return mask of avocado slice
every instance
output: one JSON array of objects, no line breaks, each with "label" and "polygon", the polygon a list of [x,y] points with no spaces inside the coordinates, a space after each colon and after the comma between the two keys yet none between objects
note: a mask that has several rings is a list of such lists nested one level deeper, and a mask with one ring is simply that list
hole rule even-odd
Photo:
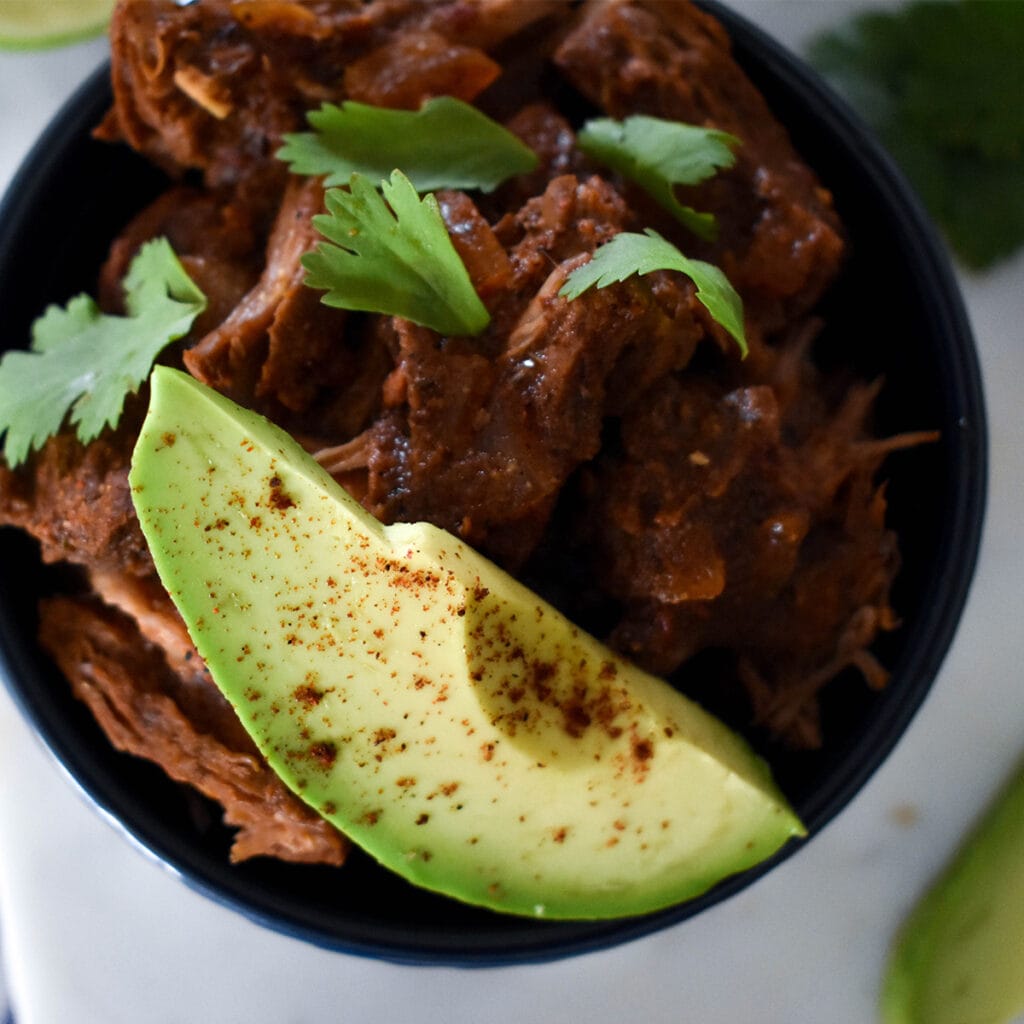
[{"label": "avocado slice", "polygon": [[774,853],[804,829],[760,760],[742,739],[669,686],[621,659],[457,538],[429,524],[380,525],[285,433],[176,370],[154,369],[149,412],[135,450],[130,477],[133,499],[156,565],[214,679],[276,772],[292,790],[384,865],[417,885],[499,911],[548,918],[600,918],[639,914],[685,900]]},{"label": "avocado slice", "polygon": [[881,997],[882,1015],[886,1024],[998,1024],[1012,1020],[1024,1010],[1024,764],[971,832],[946,870],[920,900],[901,931],[889,960]]}]

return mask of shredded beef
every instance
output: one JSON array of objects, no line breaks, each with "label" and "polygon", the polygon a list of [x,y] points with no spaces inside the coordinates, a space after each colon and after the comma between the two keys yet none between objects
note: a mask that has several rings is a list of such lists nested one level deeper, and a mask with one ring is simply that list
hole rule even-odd
[{"label": "shredded beef", "polygon": [[[686,1],[617,0],[579,5],[553,0],[199,0],[120,0],[112,24],[114,106],[97,135],[125,142],[187,184],[176,184],[136,217],[113,243],[97,288],[104,310],[120,311],[123,273],[142,242],[164,234],[209,301],[189,335],[160,357],[289,429],[368,510],[385,522],[427,520],[459,535],[572,610],[596,608],[610,644],[655,672],[672,675],[702,650],[727,651],[751,721],[796,748],[821,744],[818,695],[843,667],[855,666],[872,686],[884,685],[885,673],[868,649],[879,632],[897,624],[888,596],[899,558],[876,473],[888,450],[927,438],[872,439],[869,424],[877,384],[842,385],[815,368],[811,345],[820,326],[807,316],[841,268],[844,243],[832,200],[734,60],[720,24]],[[0,522],[20,526],[38,538],[45,559],[82,565],[93,594],[48,600],[42,608],[42,640],[116,747],[153,761],[224,805],[226,821],[239,828],[232,854],[340,864],[345,841],[277,782],[213,684],[156,576],[132,508],[126,472],[146,393],[130,400],[122,424],[85,447],[63,432],[15,472],[0,464]],[[403,319],[332,310],[305,284],[301,257],[318,242],[311,218],[324,206],[320,180],[292,178],[274,155],[284,133],[303,129],[307,110],[347,99],[410,109],[439,94],[477,102],[537,152],[538,166],[488,193],[439,191],[442,220],[492,321],[478,338],[447,337]],[[735,166],[678,196],[718,220],[716,240],[695,238],[637,187],[586,157],[575,145],[582,106],[615,118],[641,113],[724,129],[740,139]],[[720,264],[742,296],[751,351],[745,362],[683,275],[659,271],[565,300],[559,293],[570,272],[617,234],[653,226],[688,254]]]},{"label": "shredded beef", "polygon": [[288,792],[274,773],[267,768],[218,692],[209,682],[199,691],[187,692],[179,675],[169,670],[160,650],[143,642],[131,618],[87,599],[55,598],[42,604],[41,641],[117,748],[159,763],[172,778],[190,784],[225,807],[225,820],[239,829],[232,850],[233,861],[261,855],[294,861],[341,864],[348,844],[337,831]]}]

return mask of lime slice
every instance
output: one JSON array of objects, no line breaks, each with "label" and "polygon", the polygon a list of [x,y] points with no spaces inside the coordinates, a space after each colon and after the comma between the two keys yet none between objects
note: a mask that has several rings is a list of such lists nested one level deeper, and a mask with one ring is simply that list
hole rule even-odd
[{"label": "lime slice", "polygon": [[0,0],[0,48],[16,50],[39,49],[60,46],[99,35],[106,29],[115,0]]}]

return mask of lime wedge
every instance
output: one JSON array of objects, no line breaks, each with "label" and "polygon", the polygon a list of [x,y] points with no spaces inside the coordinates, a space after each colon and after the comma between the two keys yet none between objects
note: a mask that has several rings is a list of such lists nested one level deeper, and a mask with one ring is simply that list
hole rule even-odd
[{"label": "lime wedge", "polygon": [[25,50],[55,47],[101,35],[108,23],[115,0],[0,0],[0,49]]}]

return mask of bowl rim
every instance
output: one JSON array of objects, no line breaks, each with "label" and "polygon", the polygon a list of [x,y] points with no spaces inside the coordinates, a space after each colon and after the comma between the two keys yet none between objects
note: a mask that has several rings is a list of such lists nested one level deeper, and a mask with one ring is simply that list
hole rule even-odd
[{"label": "bowl rim", "polygon": [[[943,598],[926,606],[919,627],[932,641],[918,645],[899,669],[906,681],[883,701],[858,744],[870,742],[871,757],[858,757],[816,790],[800,809],[809,839],[789,842],[770,859],[726,880],[693,900],[648,915],[604,921],[538,922],[530,937],[508,944],[501,915],[495,915],[493,934],[483,945],[478,932],[456,941],[427,944],[406,932],[383,936],[381,928],[333,928],[297,913],[273,893],[250,893],[244,879],[223,869],[214,871],[184,840],[132,818],[121,797],[82,752],[72,726],[51,720],[37,698],[15,682],[33,671],[9,623],[0,615],[0,674],[18,708],[75,790],[135,846],[198,893],[273,931],[328,949],[407,965],[489,967],[547,962],[623,944],[675,925],[736,894],[801,849],[847,806],[900,740],[926,696],[953,640],[977,563],[987,492],[987,433],[980,370],[967,314],[946,249],[900,170],[849,106],[801,59],[760,28],[714,0],[699,3],[725,26],[741,66],[756,65],[760,74],[813,108],[825,131],[855,153],[893,219],[893,230],[916,264],[916,278],[934,301],[933,322],[946,332],[945,356],[955,359],[956,403],[963,412],[963,430],[950,442],[956,501],[946,512],[944,544],[950,550],[955,539],[958,558],[947,557],[937,580]],[[63,105],[21,163],[0,205],[0,273],[61,159],[70,134],[80,132],[84,112],[105,112],[110,96],[110,62],[99,66]]]}]

